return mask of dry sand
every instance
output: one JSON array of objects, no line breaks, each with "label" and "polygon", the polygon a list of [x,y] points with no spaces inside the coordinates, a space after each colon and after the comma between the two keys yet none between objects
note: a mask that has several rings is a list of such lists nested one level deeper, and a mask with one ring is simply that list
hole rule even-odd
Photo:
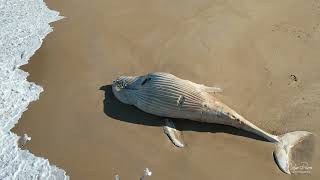
[{"label": "dry sand", "polygon": [[[54,24],[55,31],[46,38],[43,45],[25,68],[30,74],[29,80],[36,82],[45,89],[39,100],[31,105],[14,130],[19,134],[27,133],[33,138],[26,147],[36,155],[46,157],[53,163],[66,170],[73,180],[113,179],[114,174],[120,174],[121,179],[138,179],[146,166],[154,172],[149,180],[241,179],[320,179],[320,168],[319,154],[313,155],[313,174],[293,176],[286,175],[279,170],[272,157],[274,145],[256,139],[245,133],[225,127],[178,121],[178,128],[184,130],[183,137],[187,144],[186,149],[175,149],[162,132],[161,119],[144,113],[132,107],[121,104],[113,97],[109,87],[100,88],[111,83],[113,79],[120,75],[140,75],[148,72],[163,71],[172,73],[182,78],[208,85],[218,85],[224,89],[219,98],[255,124],[270,132],[280,134],[294,130],[306,130],[320,134],[320,37],[320,0],[248,1],[203,0],[173,1],[166,0],[152,1],[146,0],[121,2],[117,0],[94,1],[78,0],[58,1],[48,0],[48,6],[61,12],[66,18]],[[316,151],[320,150],[317,144]]]}]

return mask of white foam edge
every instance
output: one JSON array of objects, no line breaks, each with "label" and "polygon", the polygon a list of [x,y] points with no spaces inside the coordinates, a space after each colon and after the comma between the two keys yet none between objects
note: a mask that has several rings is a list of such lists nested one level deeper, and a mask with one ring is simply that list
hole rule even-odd
[{"label": "white foam edge", "polygon": [[35,156],[27,150],[23,150],[17,146],[19,137],[11,131],[11,130],[21,117],[23,112],[27,110],[29,103],[38,99],[40,94],[43,90],[43,88],[27,80],[28,73],[18,68],[22,65],[27,64],[30,58],[41,45],[44,37],[53,30],[49,23],[59,20],[64,17],[59,16],[59,12],[53,11],[48,9],[43,0],[0,0],[0,179],[69,179],[65,171],[49,163],[47,159]]}]

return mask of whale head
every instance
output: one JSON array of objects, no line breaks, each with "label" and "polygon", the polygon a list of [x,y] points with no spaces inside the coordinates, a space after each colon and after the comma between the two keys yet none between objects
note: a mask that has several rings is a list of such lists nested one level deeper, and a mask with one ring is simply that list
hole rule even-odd
[{"label": "whale head", "polygon": [[114,80],[112,84],[112,89],[113,93],[117,99],[123,103],[133,105],[135,101],[134,93],[135,91],[139,91],[146,82],[148,79],[147,75],[143,76],[121,76]]}]

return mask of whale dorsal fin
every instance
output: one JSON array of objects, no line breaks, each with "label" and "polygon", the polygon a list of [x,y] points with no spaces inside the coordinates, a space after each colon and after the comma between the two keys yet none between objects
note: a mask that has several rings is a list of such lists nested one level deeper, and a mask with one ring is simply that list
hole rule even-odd
[{"label": "whale dorsal fin", "polygon": [[210,87],[203,85],[202,84],[200,88],[204,91],[208,93],[219,93],[223,92],[222,88],[218,87]]},{"label": "whale dorsal fin", "polygon": [[184,80],[198,88],[200,91],[204,91],[208,93],[219,93],[223,92],[222,88],[213,86],[211,87],[201,84],[198,84],[188,80]]}]

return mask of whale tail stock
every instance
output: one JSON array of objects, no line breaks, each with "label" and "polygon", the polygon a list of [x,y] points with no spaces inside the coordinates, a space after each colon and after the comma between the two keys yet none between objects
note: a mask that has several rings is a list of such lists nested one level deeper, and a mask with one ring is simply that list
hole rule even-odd
[{"label": "whale tail stock", "polygon": [[269,133],[261,129],[237,113],[232,109],[226,105],[220,102],[216,101],[215,103],[216,107],[219,107],[220,112],[235,121],[226,121],[222,124],[228,125],[250,132],[262,137],[275,144],[275,150],[273,154],[276,162],[279,167],[284,173],[291,174],[290,168],[294,168],[294,164],[291,152],[293,147],[305,140],[307,137],[312,135],[312,133],[305,131],[297,131],[289,132],[285,134],[278,136]]},{"label": "whale tail stock", "polygon": [[291,154],[291,149],[296,145],[303,141],[307,137],[311,135],[312,135],[312,133],[305,131],[293,131],[279,136],[279,141],[275,143],[276,146],[273,154],[276,162],[280,169],[284,172],[288,174],[291,174],[290,170]]}]

